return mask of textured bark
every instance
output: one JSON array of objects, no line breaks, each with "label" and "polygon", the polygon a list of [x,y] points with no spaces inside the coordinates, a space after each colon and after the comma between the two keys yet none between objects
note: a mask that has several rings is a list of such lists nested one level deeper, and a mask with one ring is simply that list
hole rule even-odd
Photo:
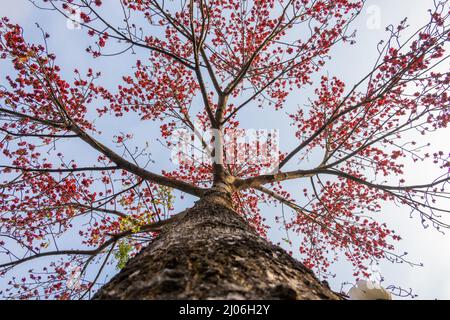
[{"label": "textured bark", "polygon": [[290,256],[282,249],[261,238],[253,229],[224,202],[202,199],[194,207],[187,210],[180,220],[164,229],[158,237],[135,257],[129,261],[123,269],[95,294],[94,299],[339,299],[339,297],[317,279],[312,272]]}]

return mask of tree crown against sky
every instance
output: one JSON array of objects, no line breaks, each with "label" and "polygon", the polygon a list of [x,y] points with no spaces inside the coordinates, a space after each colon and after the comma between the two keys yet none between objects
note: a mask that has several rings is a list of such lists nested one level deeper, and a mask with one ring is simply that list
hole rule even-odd
[{"label": "tree crown against sky", "polygon": [[[131,71],[113,91],[103,87],[101,74],[90,69],[86,72],[75,70],[73,81],[63,79],[57,61],[46,41],[48,34],[43,30],[41,44],[33,44],[24,39],[22,28],[5,18],[0,23],[0,58],[13,66],[14,72],[2,80],[0,95],[0,147],[2,151],[0,197],[2,255],[7,261],[0,264],[2,277],[7,277],[16,266],[51,257],[51,263],[42,270],[32,269],[23,279],[13,278],[8,293],[14,296],[71,298],[84,297],[94,286],[108,261],[116,259],[119,266],[155,237],[162,226],[172,221],[173,197],[184,193],[200,198],[216,190],[230,192],[234,209],[265,237],[269,227],[261,216],[259,203],[283,204],[273,209],[281,227],[301,235],[300,254],[306,266],[325,273],[341,251],[355,267],[355,277],[368,275],[367,265],[382,258],[401,262],[405,257],[396,253],[392,244],[401,238],[386,225],[377,221],[376,215],[384,202],[394,202],[408,207],[426,223],[440,229],[449,227],[441,217],[450,210],[438,205],[448,197],[449,165],[447,151],[435,150],[410,140],[411,133],[427,134],[446,128],[450,116],[448,91],[449,74],[437,71],[447,57],[444,49],[449,39],[447,1],[437,2],[430,12],[429,22],[408,38],[402,37],[408,22],[388,28],[388,38],[378,46],[379,57],[370,72],[357,83],[348,83],[324,73],[319,83],[313,83],[313,75],[325,71],[331,48],[340,42],[350,46],[355,39],[351,24],[363,7],[364,1],[233,1],[124,1],[116,3],[123,15],[121,22],[111,21],[101,13],[105,4],[100,1],[35,1],[35,6],[56,11],[70,19],[79,16],[81,25],[93,42],[86,52],[98,58],[138,50],[146,52],[146,59],[129,62]],[[180,147],[180,138],[191,137],[198,157],[182,155],[175,171],[153,172],[146,146],[130,149],[131,134],[118,133],[113,141],[105,141],[94,121],[96,117],[108,117],[117,121],[132,113],[149,125],[161,127],[161,143],[173,148],[175,139]],[[273,108],[291,125],[298,144],[293,150],[277,150],[273,139],[247,141],[239,123],[239,113],[251,107],[257,112]],[[430,161],[441,169],[442,174],[416,186],[405,181],[404,161],[412,160],[418,163]],[[80,140],[97,155],[95,162],[85,165],[83,159],[65,158],[63,146]],[[283,107],[289,95],[299,95],[309,86],[316,88],[307,105],[286,116]],[[295,199],[282,187],[286,180],[298,180],[303,190],[303,199]],[[80,239],[79,249],[58,248],[58,239],[75,233]],[[321,160],[313,165],[306,160],[319,154]],[[255,161],[249,159],[262,154],[271,156]],[[293,212],[288,216],[284,211],[284,206]]]}]

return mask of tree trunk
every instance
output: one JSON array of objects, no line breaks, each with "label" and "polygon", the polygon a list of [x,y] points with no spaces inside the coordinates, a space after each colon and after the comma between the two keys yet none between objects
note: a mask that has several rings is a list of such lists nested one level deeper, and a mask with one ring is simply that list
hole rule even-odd
[{"label": "tree trunk", "polygon": [[124,268],[95,294],[94,299],[340,299],[337,295],[319,281],[311,271],[290,256],[282,249],[273,245],[259,236],[247,222],[234,211],[223,201],[214,201],[208,197],[197,202],[193,208],[188,209],[180,220],[164,229],[158,237],[135,257],[130,260]]}]

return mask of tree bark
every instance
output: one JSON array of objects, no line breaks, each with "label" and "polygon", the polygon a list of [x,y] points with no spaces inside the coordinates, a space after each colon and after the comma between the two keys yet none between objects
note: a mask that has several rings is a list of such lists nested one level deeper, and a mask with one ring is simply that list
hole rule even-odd
[{"label": "tree bark", "polygon": [[229,206],[226,201],[214,201],[207,197],[197,202],[195,206],[187,210],[181,219],[162,230],[159,236],[136,256],[130,260],[124,268],[95,294],[94,299],[302,299],[340,299],[337,295],[319,281],[310,270],[289,255],[282,249],[261,238],[252,227]]}]

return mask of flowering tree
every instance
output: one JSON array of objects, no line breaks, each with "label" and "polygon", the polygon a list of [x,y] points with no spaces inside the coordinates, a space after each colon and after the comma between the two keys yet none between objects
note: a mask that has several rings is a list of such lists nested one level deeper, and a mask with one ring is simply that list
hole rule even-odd
[{"label": "flowering tree", "polygon": [[[326,272],[342,251],[353,265],[356,277],[368,275],[368,264],[381,259],[402,260],[404,256],[395,254],[393,243],[401,237],[375,218],[385,201],[408,206],[425,224],[440,228],[450,227],[440,217],[449,210],[439,205],[441,199],[448,199],[449,167],[448,152],[423,148],[410,140],[411,132],[428,133],[446,128],[450,118],[449,74],[437,71],[447,57],[444,49],[449,40],[449,9],[447,1],[436,1],[428,22],[408,39],[401,36],[407,27],[406,20],[397,27],[388,28],[388,39],[378,45],[379,57],[370,72],[357,83],[346,84],[336,77],[322,76],[320,83],[314,83],[313,76],[320,73],[328,61],[331,48],[338,43],[354,43],[354,35],[348,27],[365,5],[362,0],[253,0],[186,0],[175,2],[160,0],[122,0],[116,3],[124,13],[121,23],[111,21],[101,12],[105,5],[99,0],[46,0],[32,2],[38,7],[53,10],[77,22],[93,40],[88,53],[98,57],[134,50],[144,52],[147,59],[136,61],[132,75],[126,75],[115,90],[104,88],[100,72],[74,70],[74,81],[63,79],[55,56],[47,45],[48,34],[44,32],[41,45],[25,41],[22,28],[5,18],[0,21],[0,58],[14,67],[15,72],[3,78],[0,90],[0,148],[3,154],[0,165],[0,246],[1,250],[0,277],[8,279],[10,286],[3,291],[7,297],[84,298],[98,287],[98,281],[107,264],[115,260],[119,268],[130,265],[138,272],[137,262],[126,262],[146,245],[158,241],[169,248],[178,234],[194,242],[208,234],[207,228],[183,234],[183,223],[191,210],[172,215],[174,198],[187,194],[198,198],[203,210],[203,220],[214,219],[214,212],[231,210],[244,218],[249,233],[256,232],[264,238],[269,227],[261,216],[259,202],[290,207],[293,214],[286,217],[279,206],[272,211],[283,228],[299,234],[302,240],[299,250],[303,265],[318,272]],[[202,157],[188,157],[183,152],[174,171],[152,172],[146,146],[135,151],[128,148],[132,135],[117,133],[114,141],[106,141],[94,121],[96,117],[109,117],[119,121],[128,114],[138,115],[142,122],[160,124],[162,142],[172,148],[177,131],[184,130]],[[240,111],[244,109],[266,110],[270,108],[282,110],[289,95],[299,93],[307,86],[314,86],[315,93],[307,106],[301,107],[285,120],[293,126],[298,145],[292,150],[277,150],[270,138],[263,141],[238,141]],[[405,181],[404,162],[411,159],[419,163],[432,161],[443,173],[417,186]],[[96,161],[86,166],[84,159],[68,159],[63,150],[76,140],[97,156]],[[303,193],[302,199],[295,199],[282,187],[286,180],[298,180]],[[57,242],[67,236],[79,239],[79,248],[61,248]],[[249,161],[248,155],[260,154],[263,148],[271,160]],[[15,268],[27,264],[29,271],[19,278],[10,275]],[[229,225],[222,235],[216,227],[215,238],[233,234]],[[322,160],[312,165],[306,160],[319,153]],[[238,150],[247,150],[244,161],[235,155]],[[40,260],[46,261],[44,267],[32,267]],[[295,163],[305,163],[300,170]]]}]

